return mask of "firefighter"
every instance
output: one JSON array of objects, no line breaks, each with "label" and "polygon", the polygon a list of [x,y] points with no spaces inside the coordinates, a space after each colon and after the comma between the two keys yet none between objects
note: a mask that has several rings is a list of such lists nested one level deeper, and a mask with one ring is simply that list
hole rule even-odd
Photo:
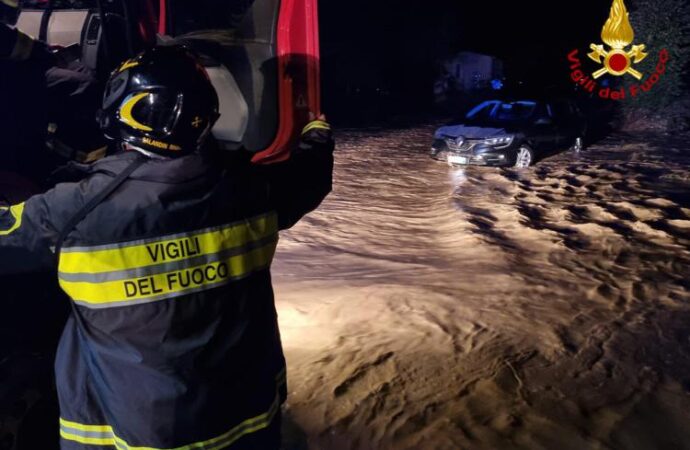
[{"label": "firefighter", "polygon": [[61,183],[52,190],[5,209],[0,217],[0,273],[20,273],[56,265],[61,288],[70,296],[72,311],[61,338],[56,359],[56,376],[60,407],[61,449],[275,449],[279,449],[280,406],[286,398],[285,370],[269,269],[277,244],[279,229],[288,228],[322,201],[331,189],[333,143],[328,123],[319,119],[308,124],[290,160],[273,168],[256,168],[243,153],[223,159],[207,137],[218,116],[218,98],[203,68],[186,48],[176,47],[156,47],[126,62],[114,72],[106,87],[100,121],[105,134],[123,150],[90,165],[88,177],[79,183]]},{"label": "firefighter", "polygon": [[[0,276],[1,298],[4,313],[0,315],[0,446],[18,450],[44,449],[50,450],[57,447],[57,399],[52,371],[56,345],[70,309],[58,285],[53,269],[20,275]],[[17,13],[16,2],[0,0],[0,134],[2,141],[0,148],[0,208],[26,200],[32,195],[44,191],[46,178],[59,160],[53,159],[45,149],[45,139],[48,120],[46,73],[52,64],[48,49],[3,23],[15,24]],[[33,315],[37,303],[42,305],[41,315]],[[37,427],[47,432],[36,433]]]},{"label": "firefighter", "polygon": [[[42,167],[41,149],[48,120],[45,108],[36,108],[37,104],[44,104],[47,93],[45,81],[45,73],[50,66],[47,50],[43,52],[40,46],[33,46],[33,41],[28,36],[0,23],[0,80],[0,95],[2,99],[0,106],[0,134],[3,140],[3,144],[0,150],[0,170],[22,175],[37,182],[48,174]],[[0,6],[0,11],[6,11],[2,15],[4,20],[12,20],[8,11],[13,9],[4,2]]]},{"label": "firefighter", "polygon": [[[76,60],[69,49],[50,50],[47,45],[10,26],[16,15],[9,13],[16,4],[8,5],[9,0],[0,0],[0,11],[2,15],[0,26],[0,97],[4,100],[0,106],[0,134],[3,138],[3,145],[0,151],[0,170],[22,175],[45,188],[50,186],[45,182],[49,173],[67,160],[76,159],[84,162],[93,160],[103,156],[105,148],[103,138],[93,117],[100,104],[100,94],[102,90],[92,71]],[[46,141],[53,152],[46,151]]]}]

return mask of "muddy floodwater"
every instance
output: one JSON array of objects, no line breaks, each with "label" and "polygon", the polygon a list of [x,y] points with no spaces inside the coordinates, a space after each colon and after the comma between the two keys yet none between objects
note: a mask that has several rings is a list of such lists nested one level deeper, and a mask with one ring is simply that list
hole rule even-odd
[{"label": "muddy floodwater", "polygon": [[690,449],[690,168],[690,138],[654,136],[612,136],[579,154],[562,153],[526,170],[487,168],[452,168],[427,156],[433,126],[407,130],[347,131],[339,133],[334,191],[320,208],[282,236],[273,271],[279,316],[288,364],[287,447],[291,449]]}]

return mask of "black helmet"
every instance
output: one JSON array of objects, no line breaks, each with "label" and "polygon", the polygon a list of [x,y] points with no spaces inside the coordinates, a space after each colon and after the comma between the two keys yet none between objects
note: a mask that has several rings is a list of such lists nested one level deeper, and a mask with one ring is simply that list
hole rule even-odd
[{"label": "black helmet", "polygon": [[113,72],[106,86],[102,109],[99,115],[100,127],[108,138],[124,142],[141,149],[166,156],[179,156],[199,150],[219,116],[219,103],[217,95],[205,70],[189,50],[180,46],[160,46],[148,50],[125,62]]}]

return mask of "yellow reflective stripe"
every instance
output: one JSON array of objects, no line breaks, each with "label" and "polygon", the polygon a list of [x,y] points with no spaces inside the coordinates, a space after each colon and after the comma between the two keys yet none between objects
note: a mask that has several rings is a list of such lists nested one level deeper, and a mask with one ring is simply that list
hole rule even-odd
[{"label": "yellow reflective stripe", "polygon": [[6,230],[0,230],[0,236],[8,235],[12,233],[21,227],[22,220],[25,203],[21,203],[16,205],[10,206],[9,208],[5,207],[0,207],[0,212],[9,210],[10,213],[14,219],[14,223],[11,227]]},{"label": "yellow reflective stripe", "polygon": [[141,63],[137,62],[139,61],[131,60],[132,59],[125,61],[118,70],[118,73],[123,72],[123,71],[137,66]]},{"label": "yellow reflective stripe", "polygon": [[80,436],[75,434],[69,433],[63,430],[60,430],[60,436],[64,439],[77,442],[83,444],[91,445],[108,446],[112,446],[116,445],[114,438],[95,438]]},{"label": "yellow reflective stripe", "polygon": [[180,296],[192,292],[213,288],[250,274],[256,270],[265,268],[269,266],[274,256],[277,240],[262,247],[243,254],[233,256],[221,261],[193,267],[183,267],[164,273],[138,278],[97,283],[83,282],[71,282],[60,278],[60,285],[67,294],[77,302],[98,305],[106,305],[110,303],[130,302],[144,300],[153,300],[170,298]]},{"label": "yellow reflective stripe", "polygon": [[324,129],[329,130],[331,129],[330,125],[326,122],[317,120],[318,121],[313,121],[306,125],[302,131],[302,135],[313,129]]},{"label": "yellow reflective stripe", "polygon": [[12,8],[18,8],[18,1],[16,0],[1,0],[4,4]]},{"label": "yellow reflective stripe", "polygon": [[61,425],[83,431],[92,432],[112,432],[112,427],[105,425],[86,425],[66,420],[67,419],[60,418],[60,425]]},{"label": "yellow reflective stripe", "polygon": [[97,248],[78,251],[66,248],[61,252],[58,271],[62,273],[81,273],[92,274],[140,268],[184,260],[189,258],[215,254],[225,250],[243,246],[250,242],[258,241],[277,232],[277,215],[269,214],[249,221],[213,230],[207,230],[169,237],[164,236],[158,239],[135,245],[124,243],[101,250]]},{"label": "yellow reflective stripe", "polygon": [[103,425],[86,425],[60,419],[60,425],[73,429],[87,432],[100,432],[109,434],[113,437],[101,438],[95,438],[77,434],[73,432],[69,432],[61,428],[60,433],[61,437],[68,440],[91,445],[114,446],[119,450],[219,450],[229,447],[245,435],[251,434],[266,428],[270,425],[280,407],[280,396],[276,391],[276,395],[268,411],[242,422],[223,434],[208,440],[168,449],[138,446],[132,446],[123,439],[115,434],[111,426]]},{"label": "yellow reflective stripe", "polygon": [[138,94],[131,96],[124,102],[120,109],[120,121],[126,124],[135,129],[143,131],[152,131],[153,128],[139,122],[132,116],[132,112],[135,105],[141,100],[150,94],[147,92],[143,92]]},{"label": "yellow reflective stripe", "polygon": [[17,37],[15,45],[10,55],[9,59],[17,61],[23,61],[29,59],[30,56],[33,49],[34,41],[31,37],[17,30]]}]

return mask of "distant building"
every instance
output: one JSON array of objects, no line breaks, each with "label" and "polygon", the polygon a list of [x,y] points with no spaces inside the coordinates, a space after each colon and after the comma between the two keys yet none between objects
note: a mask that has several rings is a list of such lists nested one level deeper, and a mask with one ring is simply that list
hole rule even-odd
[{"label": "distant building", "polygon": [[441,63],[440,75],[435,84],[435,95],[438,102],[444,101],[454,93],[463,92],[467,93],[480,90],[491,89],[493,80],[503,80],[503,62],[495,57],[472,52],[460,52]]}]

